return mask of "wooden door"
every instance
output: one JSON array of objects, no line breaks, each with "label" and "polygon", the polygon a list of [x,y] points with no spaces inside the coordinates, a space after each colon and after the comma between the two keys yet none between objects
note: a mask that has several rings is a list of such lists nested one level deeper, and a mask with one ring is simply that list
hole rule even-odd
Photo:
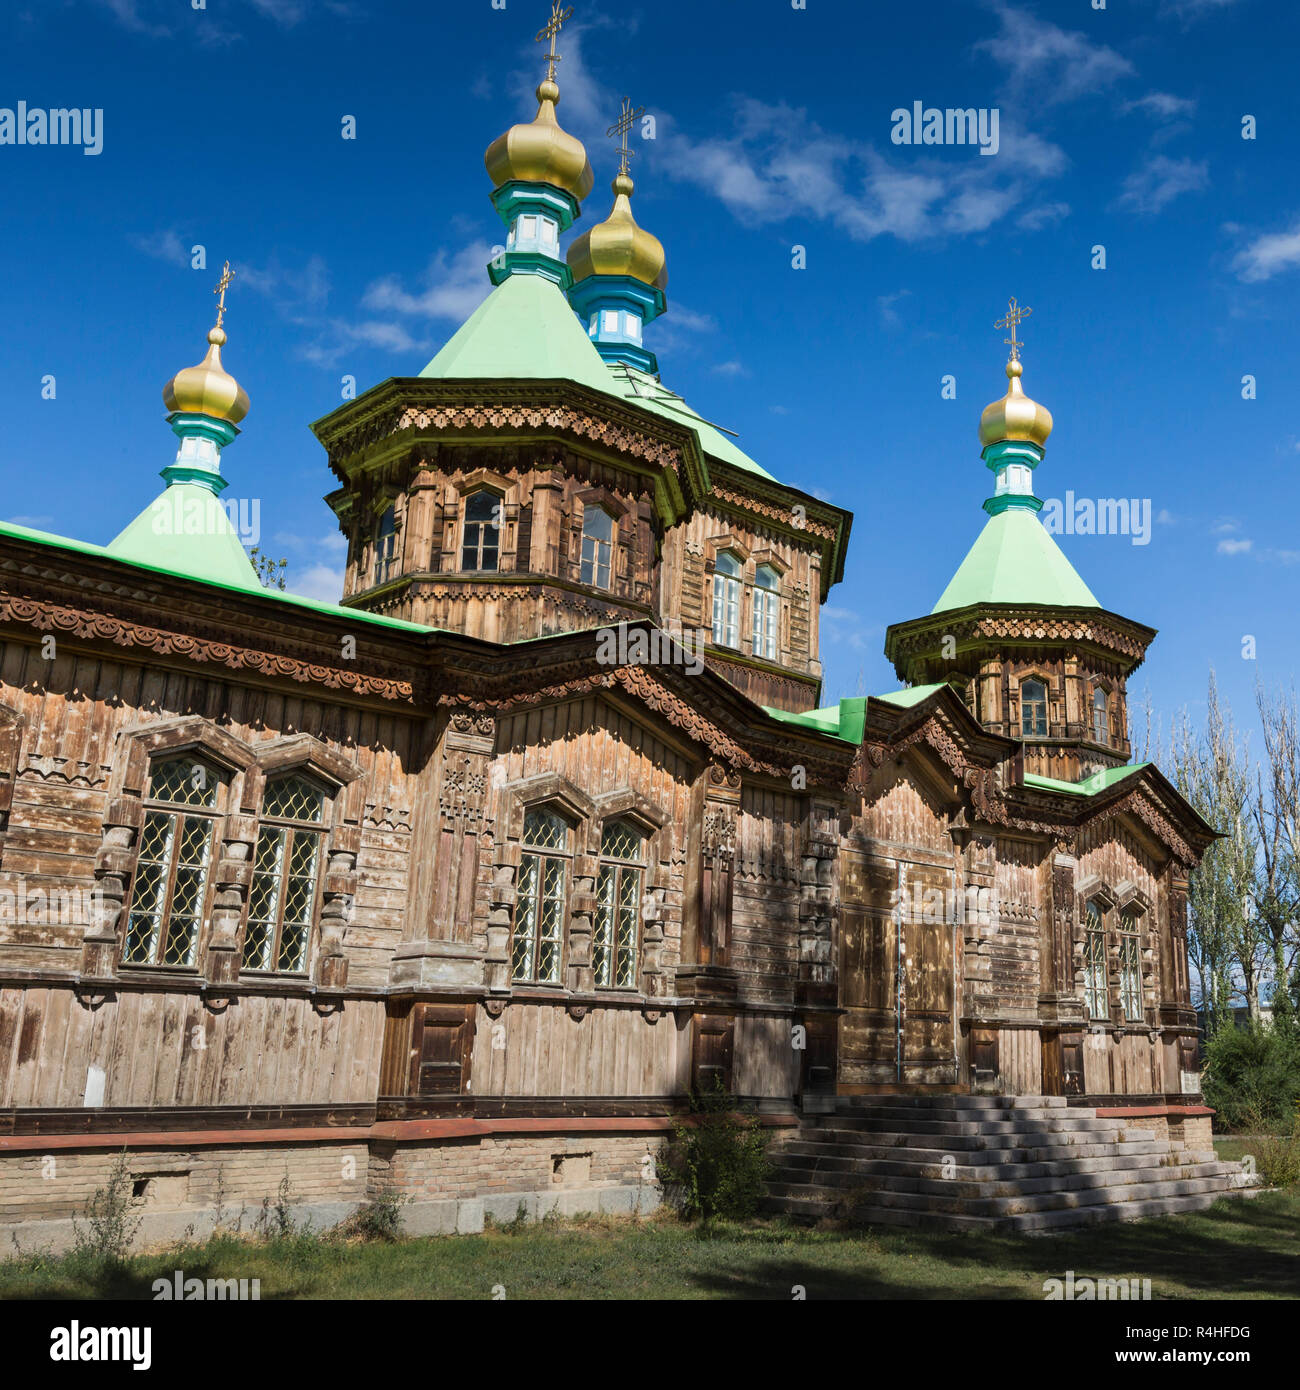
[{"label": "wooden door", "polygon": [[840,1005],[839,1084],[861,1088],[874,1082],[895,1080],[897,1065],[897,929],[893,912],[897,886],[897,867],[893,862],[870,860],[860,854],[845,852],[842,856],[842,884],[839,965]]},{"label": "wooden door", "polygon": [[955,1062],[954,1031],[955,928],[951,916],[951,870],[930,865],[906,863],[899,865],[903,912],[903,1000],[902,1053],[904,1080],[952,1081]]},{"label": "wooden door", "polygon": [[875,1084],[951,1084],[956,1081],[953,993],[955,977],[955,929],[950,919],[950,871],[944,867],[880,859],[846,851],[842,857],[839,981],[841,1007],[839,1077],[841,1087],[863,1090]]}]

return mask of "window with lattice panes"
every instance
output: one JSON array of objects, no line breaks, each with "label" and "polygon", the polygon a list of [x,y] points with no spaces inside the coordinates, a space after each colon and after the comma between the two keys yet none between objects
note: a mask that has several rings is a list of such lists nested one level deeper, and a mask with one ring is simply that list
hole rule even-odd
[{"label": "window with lattice panes", "polygon": [[570,825],[562,816],[550,810],[538,807],[525,815],[512,947],[512,979],[519,982],[558,984],[562,978]]},{"label": "window with lattice panes", "polygon": [[1127,910],[1121,917],[1120,950],[1120,986],[1121,1006],[1125,1020],[1130,1022],[1141,1021],[1143,1017],[1141,969],[1141,948],[1138,915]]},{"label": "window with lattice panes", "polygon": [[150,770],[145,813],[128,910],[122,960],[124,965],[194,967],[207,907],[212,863],[215,854],[216,828],[224,794],[223,775],[205,761],[191,754],[156,760]]},{"label": "window with lattice panes", "polygon": [[461,570],[475,572],[497,572],[499,565],[500,526],[502,501],[498,494],[481,488],[465,497],[461,552]]},{"label": "window with lattice panes", "polygon": [[739,646],[739,620],[741,589],[740,577],[741,567],[738,558],[729,552],[723,551],[716,556],[713,585],[712,635],[715,644],[735,648]]},{"label": "window with lattice panes", "polygon": [[1094,689],[1093,704],[1093,740],[1100,744],[1109,744],[1109,718],[1108,695],[1105,689],[1099,686]]},{"label": "window with lattice panes", "polygon": [[242,960],[244,970],[283,973],[305,973],[321,874],[325,792],[312,781],[300,775],[291,773],[268,777],[264,790],[257,842],[255,848]]},{"label": "window with lattice panes", "polygon": [[614,524],[612,516],[599,506],[584,507],[581,558],[581,583],[607,590],[610,585]]},{"label": "window with lattice panes", "polygon": [[382,514],[376,526],[374,576],[374,583],[383,583],[398,571],[396,518],[394,506],[389,506]]},{"label": "window with lattice panes", "polygon": [[1093,1019],[1105,1019],[1109,1017],[1109,1005],[1104,920],[1101,908],[1098,903],[1089,903],[1086,912],[1085,953],[1085,992],[1088,1015]]},{"label": "window with lattice panes", "polygon": [[1046,736],[1048,732],[1048,698],[1046,685],[1041,681],[1033,679],[1021,681],[1020,692],[1022,736]]},{"label": "window with lattice panes", "polygon": [[753,656],[775,661],[777,653],[779,605],[778,589],[779,579],[776,569],[769,565],[758,565],[756,572],[753,599],[752,628]]},{"label": "window with lattice panes", "polygon": [[625,821],[615,821],[603,830],[597,884],[597,900],[592,955],[595,984],[599,987],[634,988],[637,982],[640,907],[644,869],[644,835]]}]

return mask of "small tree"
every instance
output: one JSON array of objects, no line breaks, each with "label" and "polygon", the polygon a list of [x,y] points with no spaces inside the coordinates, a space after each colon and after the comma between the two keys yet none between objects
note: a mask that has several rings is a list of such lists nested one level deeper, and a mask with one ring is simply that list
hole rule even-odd
[{"label": "small tree", "polygon": [[723,1217],[741,1219],[755,1214],[771,1167],[766,1155],[766,1138],[755,1114],[738,1114],[735,1103],[717,1077],[711,1090],[691,1096],[691,1120],[677,1123],[672,1140],[660,1164],[660,1174],[671,1199],[688,1219]]},{"label": "small tree", "polygon": [[285,590],[288,560],[284,558],[274,560],[256,545],[249,550],[249,557],[260,581],[264,587]]}]

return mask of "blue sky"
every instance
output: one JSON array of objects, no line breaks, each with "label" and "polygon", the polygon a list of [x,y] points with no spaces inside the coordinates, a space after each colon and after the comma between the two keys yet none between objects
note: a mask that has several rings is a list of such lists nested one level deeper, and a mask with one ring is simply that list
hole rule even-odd
[{"label": "blue sky", "polygon": [[[1150,499],[1152,537],[1062,537],[1063,547],[1104,605],[1162,630],[1132,693],[1148,685],[1164,722],[1182,705],[1201,711],[1209,668],[1244,717],[1255,678],[1289,683],[1298,664],[1300,415],[1295,406],[1300,239],[1293,56],[1300,40],[1300,7],[1268,0],[1066,0],[929,0],[923,5],[777,0],[579,0],[560,47],[561,121],[588,143],[598,183],[577,230],[604,216],[616,160],[603,133],[625,92],[656,116],[656,140],[638,143],[636,213],[668,250],[670,312],[648,331],[666,381],[780,478],[856,513],[848,571],[822,614],[827,699],[896,686],[881,652],[885,625],[928,612],[980,528],[988,482],[975,433],[981,408],[1004,391],[1002,334],[991,327],[1012,293],[1035,311],[1023,328],[1026,389],[1055,414],[1038,495]],[[265,546],[290,560],[290,588],[337,598],[342,543],[322,496],[333,484],[307,423],[337,406],[344,374],[366,386],[420,369],[489,288],[482,266],[503,232],[490,206],[481,152],[503,128],[532,115],[548,1],[206,0],[9,0],[0,19],[0,106],[103,108],[104,150],[1,146],[5,418],[2,516],[103,543],[150,500],[175,449],[159,394],[166,378],[201,355],[221,260],[235,263],[226,361],[253,398],[242,436],[224,455],[231,495],[260,497]],[[999,109],[1000,150],[891,144],[891,111],[913,104]],[[207,247],[208,269],[190,269],[192,245]],[[807,247],[807,269],[792,269],[792,246]],[[341,139],[343,116],[356,117],[357,140]],[[1243,636],[1255,637],[1258,660],[1242,660]]]}]

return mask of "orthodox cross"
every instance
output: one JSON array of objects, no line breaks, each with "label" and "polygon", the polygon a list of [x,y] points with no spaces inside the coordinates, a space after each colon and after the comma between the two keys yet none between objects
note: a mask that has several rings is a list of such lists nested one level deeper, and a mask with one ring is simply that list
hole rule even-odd
[{"label": "orthodox cross", "polygon": [[552,13],[548,22],[535,36],[535,42],[549,41],[547,80],[554,82],[556,75],[556,64],[562,59],[556,51],[556,39],[565,22],[569,19],[572,13],[572,5],[567,9],[561,9],[561,0],[552,0]]},{"label": "orthodox cross", "polygon": [[218,310],[216,324],[219,329],[222,325],[225,309],[225,297],[226,291],[234,276],[234,272],[231,271],[229,261],[226,261],[218,285],[214,288],[213,293],[219,296]]},{"label": "orthodox cross", "polygon": [[1033,312],[1032,308],[1020,306],[1014,297],[1010,297],[1007,316],[994,322],[994,327],[1000,329],[1009,329],[1011,336],[1003,341],[1011,347],[1010,360],[1018,361],[1022,343],[1016,339],[1016,327]]},{"label": "orthodox cross", "polygon": [[635,122],[645,114],[644,106],[633,111],[630,98],[624,96],[620,119],[607,129],[606,134],[610,138],[621,137],[620,152],[620,175],[627,175],[629,171],[629,162],[635,152],[628,145],[628,133]]}]

